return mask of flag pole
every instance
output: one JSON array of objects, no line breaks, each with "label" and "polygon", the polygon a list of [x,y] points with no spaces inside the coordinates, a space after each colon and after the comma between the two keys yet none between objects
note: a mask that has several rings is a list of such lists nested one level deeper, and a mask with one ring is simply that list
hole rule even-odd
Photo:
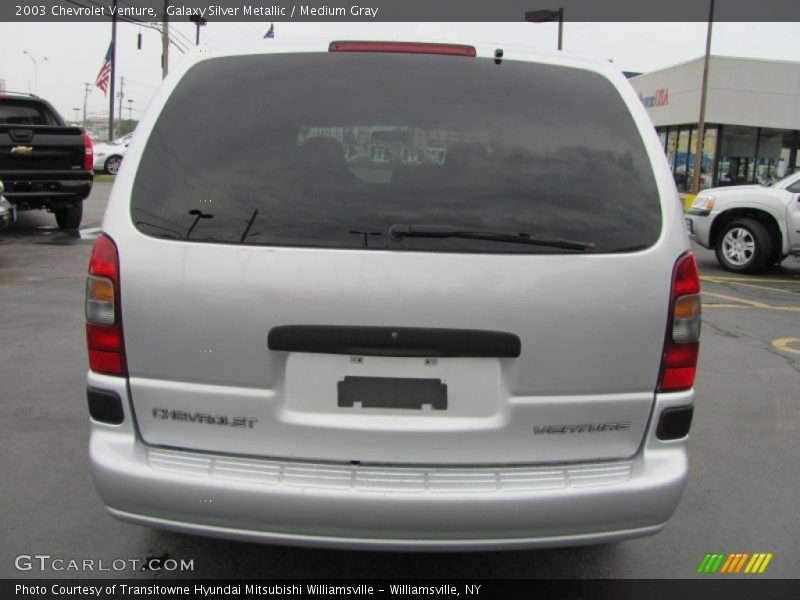
[{"label": "flag pole", "polygon": [[114,108],[115,77],[116,47],[116,34],[117,18],[116,16],[117,0],[113,0],[112,27],[111,56],[110,92],[109,95],[109,121],[108,142],[114,139]]}]

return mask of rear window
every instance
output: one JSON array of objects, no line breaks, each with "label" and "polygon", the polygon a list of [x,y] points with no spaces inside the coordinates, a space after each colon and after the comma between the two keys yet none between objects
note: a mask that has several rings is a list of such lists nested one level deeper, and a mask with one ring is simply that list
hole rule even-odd
[{"label": "rear window", "polygon": [[48,109],[44,105],[31,102],[2,100],[0,103],[0,125],[58,125],[58,122]]},{"label": "rear window", "polygon": [[287,246],[457,252],[567,252],[571,250],[484,239],[409,237],[397,240],[388,234],[392,225],[442,225],[461,229],[552,237],[594,243],[597,252],[625,252],[648,247],[656,241],[661,229],[660,203],[651,166],[632,118],[615,88],[605,78],[587,71],[505,60],[499,65],[492,60],[428,55],[326,53],[322,54],[267,55],[212,59],[191,67],[169,98],[147,142],[134,183],[131,202],[132,219],[139,230],[153,236],[186,241]]}]

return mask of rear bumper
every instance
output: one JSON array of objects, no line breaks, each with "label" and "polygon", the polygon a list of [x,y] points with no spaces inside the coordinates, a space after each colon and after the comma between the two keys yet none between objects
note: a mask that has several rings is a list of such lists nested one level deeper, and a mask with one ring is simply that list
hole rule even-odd
[{"label": "rear bumper", "polygon": [[[632,459],[599,463],[524,466],[448,467],[358,465],[257,459],[153,448],[140,443],[129,414],[120,426],[93,422],[89,453],[96,487],[112,515],[120,519],[142,525],[189,533],[242,540],[305,545],[357,548],[436,550],[537,547],[601,543],[657,533],[665,526],[678,504],[687,475],[686,439],[665,442],[657,439],[651,422],[643,447]],[[691,404],[693,393],[664,395],[658,399],[655,416],[666,407]],[[114,389],[117,379],[90,375],[92,387]]]},{"label": "rear bumper", "polygon": [[271,543],[283,545],[361,550],[410,551],[479,551],[563,547],[607,543],[657,534],[664,529],[666,523],[650,527],[592,534],[541,536],[531,538],[465,539],[410,539],[402,538],[382,539],[347,536],[315,535],[247,530],[169,520],[128,513],[109,508],[110,514],[120,520],[153,528],[189,534],[257,543]]},{"label": "rear bumper", "polygon": [[0,178],[5,186],[5,197],[21,210],[60,207],[81,201],[88,197],[91,191],[93,182],[93,175],[91,171],[69,171],[63,172],[33,171],[27,172],[0,172]]}]

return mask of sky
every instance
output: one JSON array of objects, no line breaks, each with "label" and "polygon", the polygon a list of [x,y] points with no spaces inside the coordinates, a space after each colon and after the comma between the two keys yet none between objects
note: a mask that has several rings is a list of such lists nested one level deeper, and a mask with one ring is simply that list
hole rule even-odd
[{"label": "sky", "polygon": [[[68,122],[82,117],[85,82],[91,83],[87,104],[89,114],[108,115],[108,98],[93,84],[110,40],[110,23],[16,23],[0,22],[0,76],[8,90],[37,93],[51,102]],[[217,47],[252,39],[254,45],[275,44],[312,37],[335,39],[352,34],[367,40],[371,36],[430,37],[431,41],[458,40],[512,45],[525,44],[537,50],[555,50],[557,41],[557,25],[524,23],[275,23],[275,39],[262,39],[270,23],[211,23],[201,29],[201,44]],[[577,23],[565,22],[563,50],[610,60],[622,71],[648,72],[700,57],[705,51],[707,23]],[[161,81],[161,38],[157,31],[121,22],[118,26],[117,75],[125,78],[123,117],[140,118]],[[718,55],[780,60],[800,61],[800,23],[714,23],[711,52]],[[195,44],[194,24],[174,21],[170,24],[176,40],[185,47]],[[169,65],[174,66],[181,60],[182,53],[172,46]],[[137,49],[137,34],[142,33],[142,50]]]}]

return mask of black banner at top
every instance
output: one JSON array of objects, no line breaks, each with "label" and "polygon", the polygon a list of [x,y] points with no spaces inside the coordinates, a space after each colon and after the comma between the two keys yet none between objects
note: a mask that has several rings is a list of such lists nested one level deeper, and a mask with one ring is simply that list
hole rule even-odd
[{"label": "black banner at top", "polygon": [[[563,9],[563,20],[575,22],[681,22],[708,20],[710,0],[547,0],[357,0],[51,0],[6,0],[0,4],[0,22],[101,22],[110,20],[114,15],[125,21],[153,22],[162,20],[165,12],[169,20],[183,20],[193,17],[220,22],[265,21],[334,22],[523,22],[527,11]],[[714,21],[727,22],[800,22],[800,2],[795,0],[715,0]]]}]

